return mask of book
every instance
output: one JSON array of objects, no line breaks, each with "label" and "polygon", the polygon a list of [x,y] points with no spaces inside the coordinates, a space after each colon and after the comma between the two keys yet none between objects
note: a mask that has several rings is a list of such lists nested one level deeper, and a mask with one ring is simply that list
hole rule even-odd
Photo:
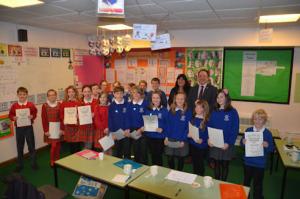
[{"label": "book", "polygon": [[83,157],[87,159],[96,159],[98,156],[98,152],[87,149],[86,149],[84,150],[83,150],[79,152],[76,153],[77,155]]},{"label": "book", "polygon": [[81,176],[73,192],[72,196],[76,198],[85,199],[101,199],[103,198],[107,188],[107,185],[94,180],[84,176]]},{"label": "book", "polygon": [[220,187],[221,199],[247,199],[246,194],[246,193],[243,186],[235,184],[220,183],[219,185]]}]

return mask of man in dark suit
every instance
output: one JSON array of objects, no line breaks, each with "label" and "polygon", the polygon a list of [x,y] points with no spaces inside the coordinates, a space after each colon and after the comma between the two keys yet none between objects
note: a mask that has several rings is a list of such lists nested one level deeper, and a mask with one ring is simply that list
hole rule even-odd
[{"label": "man in dark suit", "polygon": [[216,102],[217,92],[217,88],[209,83],[209,71],[205,69],[201,69],[198,73],[198,84],[191,88],[191,89],[188,96],[188,104],[189,108],[193,111],[195,107],[195,104],[194,104],[197,99],[202,99],[207,101],[209,105],[210,109],[210,112],[212,112]]}]

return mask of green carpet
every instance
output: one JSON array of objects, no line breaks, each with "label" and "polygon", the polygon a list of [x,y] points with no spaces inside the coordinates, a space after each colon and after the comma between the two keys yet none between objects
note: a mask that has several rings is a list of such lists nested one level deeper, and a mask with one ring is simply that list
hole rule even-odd
[{"label": "green carpet", "polygon": [[[53,170],[49,167],[49,147],[45,150],[40,151],[37,155],[38,159],[38,163],[40,168],[38,171],[34,171],[30,168],[30,164],[29,159],[26,158],[24,168],[21,173],[26,179],[34,185],[38,187],[45,184],[54,184]],[[280,162],[278,171],[274,171],[271,176],[268,169],[265,173],[264,186],[264,193],[265,199],[276,199],[280,197],[282,174],[283,176],[283,168]],[[62,169],[58,169],[59,183],[59,187],[64,190],[71,194],[66,198],[73,198],[71,195],[76,184],[80,176],[73,173],[73,172]],[[243,174],[242,159],[241,159],[243,151],[238,147],[236,148],[237,154],[237,158],[231,162],[230,167],[228,181],[234,183],[241,184],[243,181]],[[299,198],[300,190],[298,190],[300,181],[300,171],[289,171],[287,177],[287,182],[285,194],[285,199],[294,199]],[[123,198],[123,191],[115,188],[109,187],[105,195],[105,198]],[[0,179],[12,173],[15,168],[15,164],[11,164],[4,167],[0,167]],[[145,196],[143,194],[135,191],[130,191],[130,198],[141,198]],[[192,168],[190,163],[186,163],[184,167],[184,171],[191,172]],[[68,155],[68,148],[64,145],[62,148],[62,157]],[[206,167],[205,174],[213,176],[213,172],[210,168]],[[5,185],[1,184],[0,189],[0,195],[4,195],[3,194],[6,188]],[[166,162],[164,162],[164,166],[167,166]],[[277,156],[275,156],[276,161]],[[275,166],[275,160],[274,163]]]}]

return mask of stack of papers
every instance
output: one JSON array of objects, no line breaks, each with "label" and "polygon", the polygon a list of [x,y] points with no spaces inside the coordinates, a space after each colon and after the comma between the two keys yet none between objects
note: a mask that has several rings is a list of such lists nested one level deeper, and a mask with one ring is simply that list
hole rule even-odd
[{"label": "stack of papers", "polygon": [[192,184],[195,180],[197,176],[198,175],[183,172],[179,171],[171,170],[167,176],[164,178],[166,179],[179,182],[188,184]]},{"label": "stack of papers", "polygon": [[114,175],[116,176],[111,180],[114,182],[120,183],[124,183],[128,180],[130,176],[128,175],[116,174],[118,175]]},{"label": "stack of papers", "polygon": [[90,150],[86,149],[86,150],[81,151],[77,153],[76,154],[87,159],[96,159],[98,157],[98,153],[95,151]]}]

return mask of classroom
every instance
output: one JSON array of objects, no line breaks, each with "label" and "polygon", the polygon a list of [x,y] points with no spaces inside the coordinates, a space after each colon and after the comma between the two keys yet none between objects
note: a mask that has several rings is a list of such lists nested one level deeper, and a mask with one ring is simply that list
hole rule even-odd
[{"label": "classroom", "polygon": [[0,0],[0,195],[4,198],[16,199],[21,198],[90,198],[158,198],[251,199],[299,199],[300,162],[300,0],[94,0]]}]

